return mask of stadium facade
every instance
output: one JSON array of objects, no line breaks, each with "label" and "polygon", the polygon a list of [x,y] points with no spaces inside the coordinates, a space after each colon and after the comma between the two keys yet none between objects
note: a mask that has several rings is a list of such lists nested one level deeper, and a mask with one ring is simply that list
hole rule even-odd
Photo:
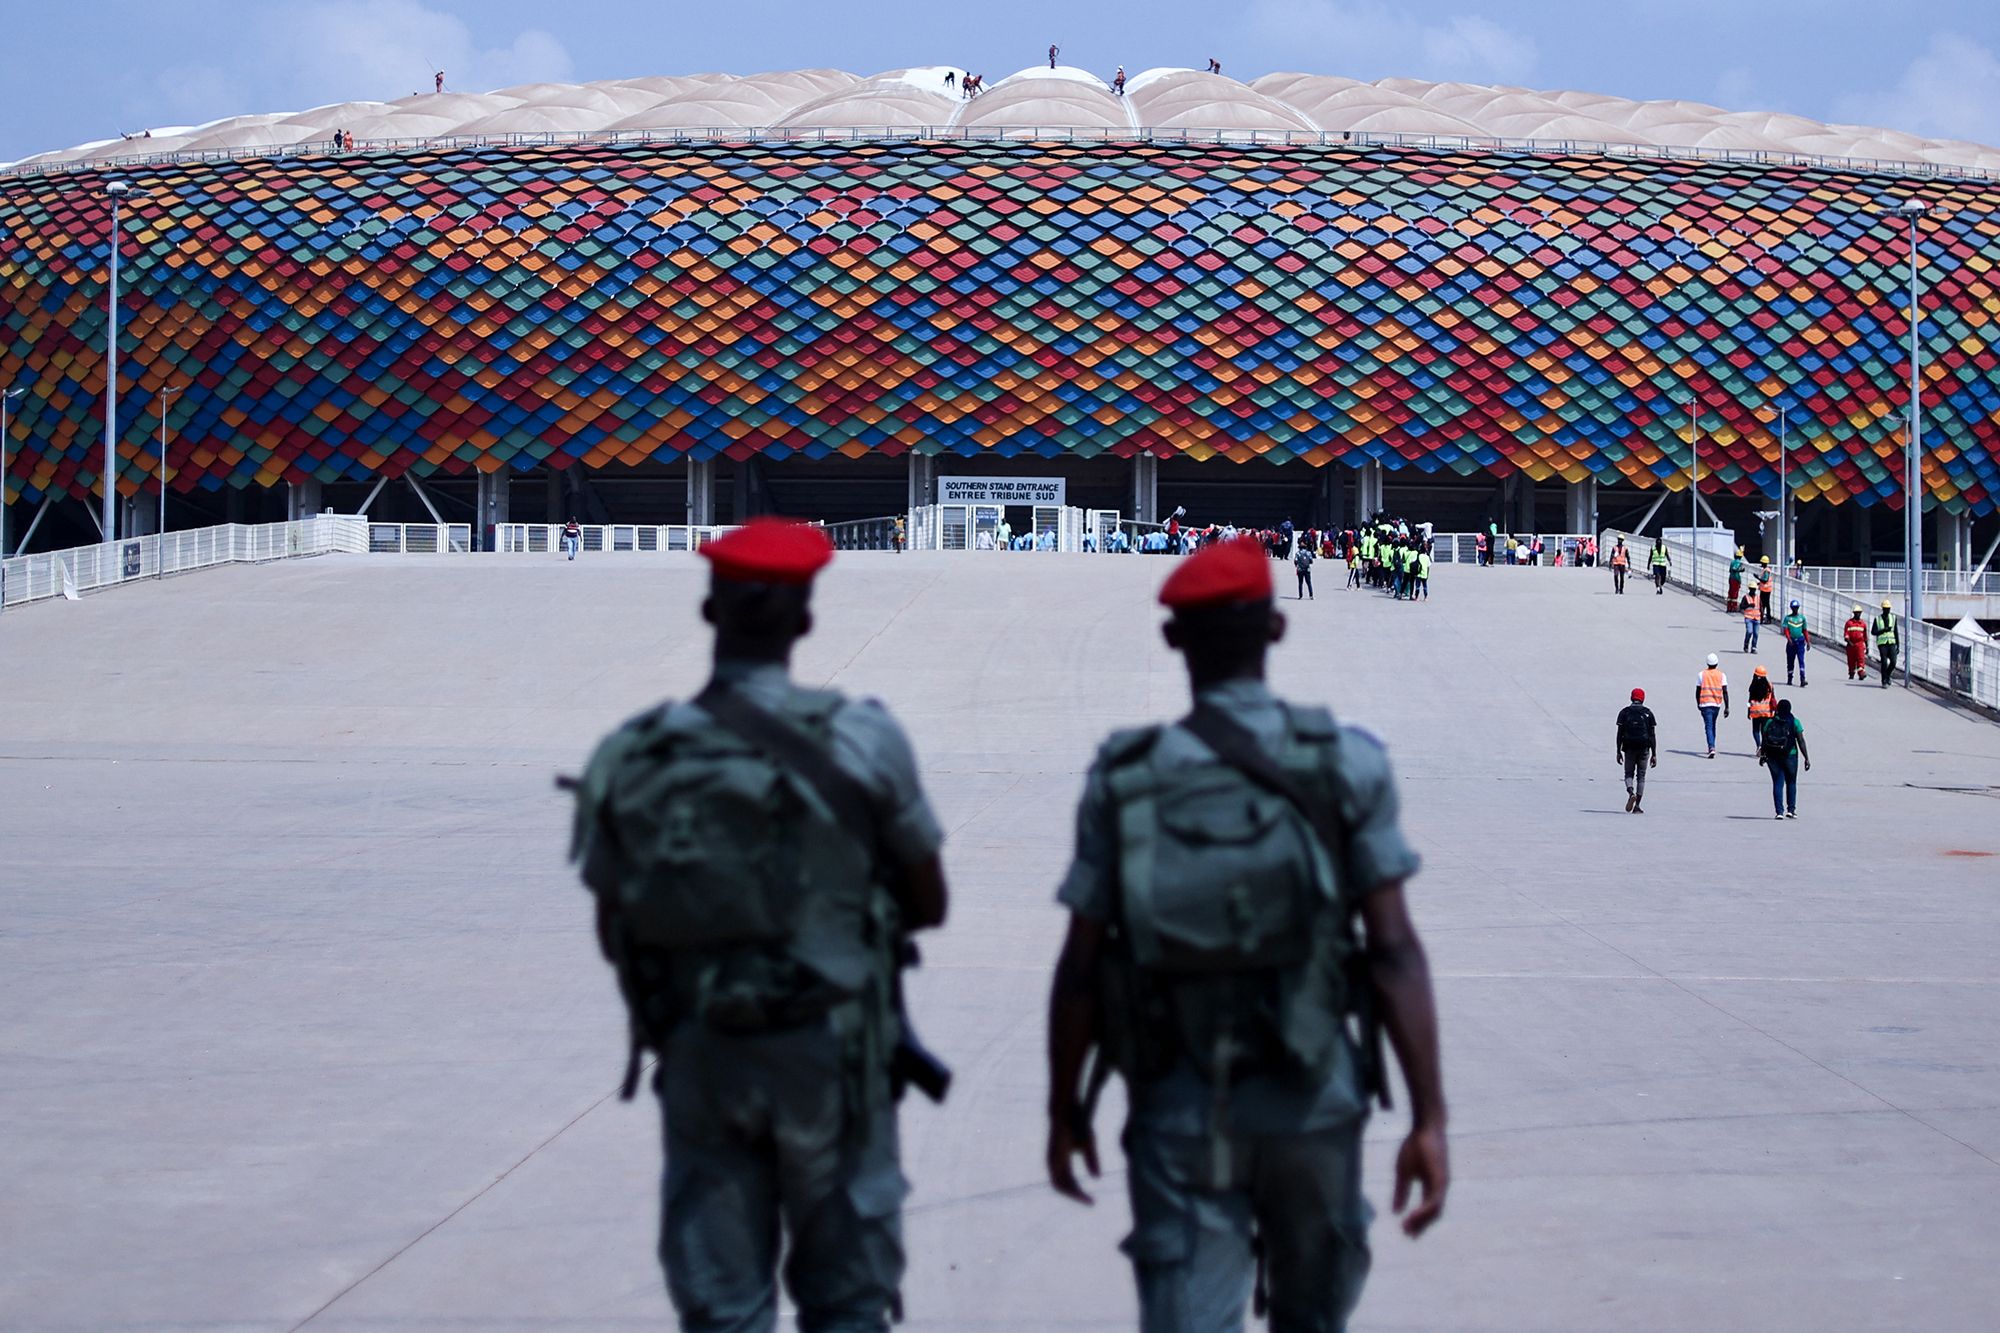
[{"label": "stadium facade", "polygon": [[1897,549],[1908,366],[1908,231],[1884,210],[1918,199],[1925,493],[1934,548],[1959,567],[2000,506],[1999,149],[1769,114],[1584,94],[1279,73],[1249,82],[1173,69],[1140,74],[1121,97],[1081,70],[1027,70],[966,101],[936,67],[861,78],[832,70],[545,85],[245,117],[31,157],[0,173],[1,385],[24,388],[9,417],[7,492],[16,516],[54,511],[38,545],[83,528],[101,486],[111,181],[124,181],[117,481],[128,531],[147,531],[165,450],[173,524],[319,508],[442,509],[450,519],[722,520],[766,508],[834,519],[884,513],[926,493],[940,473],[1062,475],[1075,501],[1146,517],[1182,502],[1199,517],[1333,519],[1383,502],[1445,521],[1562,530],[1664,510],[1685,523],[1691,453],[1703,496],[1741,532],[1776,503],[1782,466],[1815,559]]}]

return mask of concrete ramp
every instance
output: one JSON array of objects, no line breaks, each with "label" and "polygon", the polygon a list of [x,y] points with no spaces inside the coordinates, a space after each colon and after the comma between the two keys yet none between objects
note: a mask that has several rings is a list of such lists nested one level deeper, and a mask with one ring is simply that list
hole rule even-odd
[{"label": "concrete ramp", "polygon": [[[702,680],[701,566],[691,557],[424,560],[347,556],[251,568],[9,612],[0,625],[0,1126],[0,1325],[10,1330],[561,1330],[671,1327],[653,1252],[660,1142],[655,1108],[617,1103],[622,1015],[563,855],[566,808],[550,783],[621,717]],[[1419,1245],[1378,1223],[1376,1272],[1356,1327],[1496,1330],[1985,1328],[2000,1305],[2000,970],[2000,729],[1915,694],[1845,684],[1823,656],[1796,701],[1814,755],[1795,821],[1777,822],[1748,743],[1737,620],[1680,594],[1612,596],[1606,571],[1442,568],[1428,605],[1345,591],[1325,564],[1316,601],[1292,604],[1275,683],[1375,728],[1391,746],[1423,871],[1410,892],[1439,977],[1457,1179],[1446,1222]],[[1164,558],[853,554],[830,568],[798,674],[885,699],[913,731],[946,826],[955,910],[912,988],[925,1034],[959,1071],[950,1106],[906,1110],[913,1330],[1131,1328],[1117,1155],[1094,1210],[1058,1201],[1041,1181],[1042,1011],[1075,794],[1103,732],[1182,710],[1186,692],[1152,604]],[[1623,814],[1612,721],[1632,685],[1644,685],[1665,729],[1644,817]],[[1737,706],[1718,759],[1702,759],[1693,681],[1707,651],[1721,651]],[[1383,1208],[1400,1112],[1370,1130],[1368,1189]]]}]

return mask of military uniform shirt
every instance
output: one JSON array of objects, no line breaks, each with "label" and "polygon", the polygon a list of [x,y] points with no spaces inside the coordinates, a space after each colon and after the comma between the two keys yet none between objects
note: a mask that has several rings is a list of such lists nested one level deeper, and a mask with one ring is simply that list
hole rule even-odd
[{"label": "military uniform shirt", "polygon": [[[1398,797],[1385,749],[1371,734],[1344,726],[1337,745],[1343,773],[1357,808],[1347,864],[1351,881],[1340,885],[1350,907],[1370,893],[1409,877],[1420,862],[1398,825]],[[1230,1125],[1233,1132],[1275,1134],[1332,1127],[1364,1114],[1367,1105],[1350,1052],[1344,1052],[1334,1075],[1321,1087],[1296,1078],[1260,1075],[1239,1079],[1231,1088]],[[1116,905],[1117,819],[1102,760],[1090,770],[1078,811],[1075,855],[1056,897],[1064,907],[1094,921],[1111,921]],[[1133,1120],[1164,1133],[1206,1134],[1211,1098],[1207,1084],[1184,1060],[1171,1074],[1131,1089]],[[1223,712],[1268,748],[1276,748],[1286,736],[1287,718],[1278,699],[1261,680],[1237,680],[1200,690],[1195,701]],[[1155,742],[1154,760],[1163,765],[1214,762],[1213,753],[1184,728],[1167,726]]]},{"label": "military uniform shirt", "polygon": [[[904,864],[919,864],[937,854],[942,844],[942,829],[920,785],[914,751],[901,728],[877,700],[846,700],[832,718],[830,751],[835,762],[874,793],[887,816],[883,832],[887,851]],[[779,715],[788,701],[806,692],[792,682],[786,668],[781,664],[722,661],[715,665],[714,679],[764,711]]]}]

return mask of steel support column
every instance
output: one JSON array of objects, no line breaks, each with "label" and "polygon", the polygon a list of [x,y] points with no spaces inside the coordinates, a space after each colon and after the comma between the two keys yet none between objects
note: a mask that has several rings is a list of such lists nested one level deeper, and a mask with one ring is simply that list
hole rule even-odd
[{"label": "steel support column", "polygon": [[318,514],[321,507],[321,485],[317,478],[309,478],[289,484],[287,490],[287,519],[295,521]]},{"label": "steel support column", "polygon": [[1133,458],[1133,517],[1136,521],[1149,523],[1158,522],[1158,460],[1151,454],[1142,452]]},{"label": "steel support column", "polygon": [[1597,482],[1594,477],[1566,484],[1566,532],[1596,534],[1598,528]]},{"label": "steel support column", "polygon": [[687,522],[693,526],[712,526],[715,521],[715,468],[713,459],[696,459],[689,457],[688,462],[687,487]]}]

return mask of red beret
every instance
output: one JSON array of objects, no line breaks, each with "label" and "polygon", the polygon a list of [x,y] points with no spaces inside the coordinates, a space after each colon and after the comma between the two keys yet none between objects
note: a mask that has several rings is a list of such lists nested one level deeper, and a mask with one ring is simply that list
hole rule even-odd
[{"label": "red beret", "polygon": [[1207,545],[1183,561],[1160,589],[1159,603],[1174,610],[1195,609],[1271,600],[1273,593],[1270,557],[1257,540],[1248,537]]},{"label": "red beret", "polygon": [[765,517],[753,519],[700,547],[700,554],[711,562],[714,577],[737,582],[794,585],[808,584],[833,557],[833,546],[821,528],[792,520]]}]

